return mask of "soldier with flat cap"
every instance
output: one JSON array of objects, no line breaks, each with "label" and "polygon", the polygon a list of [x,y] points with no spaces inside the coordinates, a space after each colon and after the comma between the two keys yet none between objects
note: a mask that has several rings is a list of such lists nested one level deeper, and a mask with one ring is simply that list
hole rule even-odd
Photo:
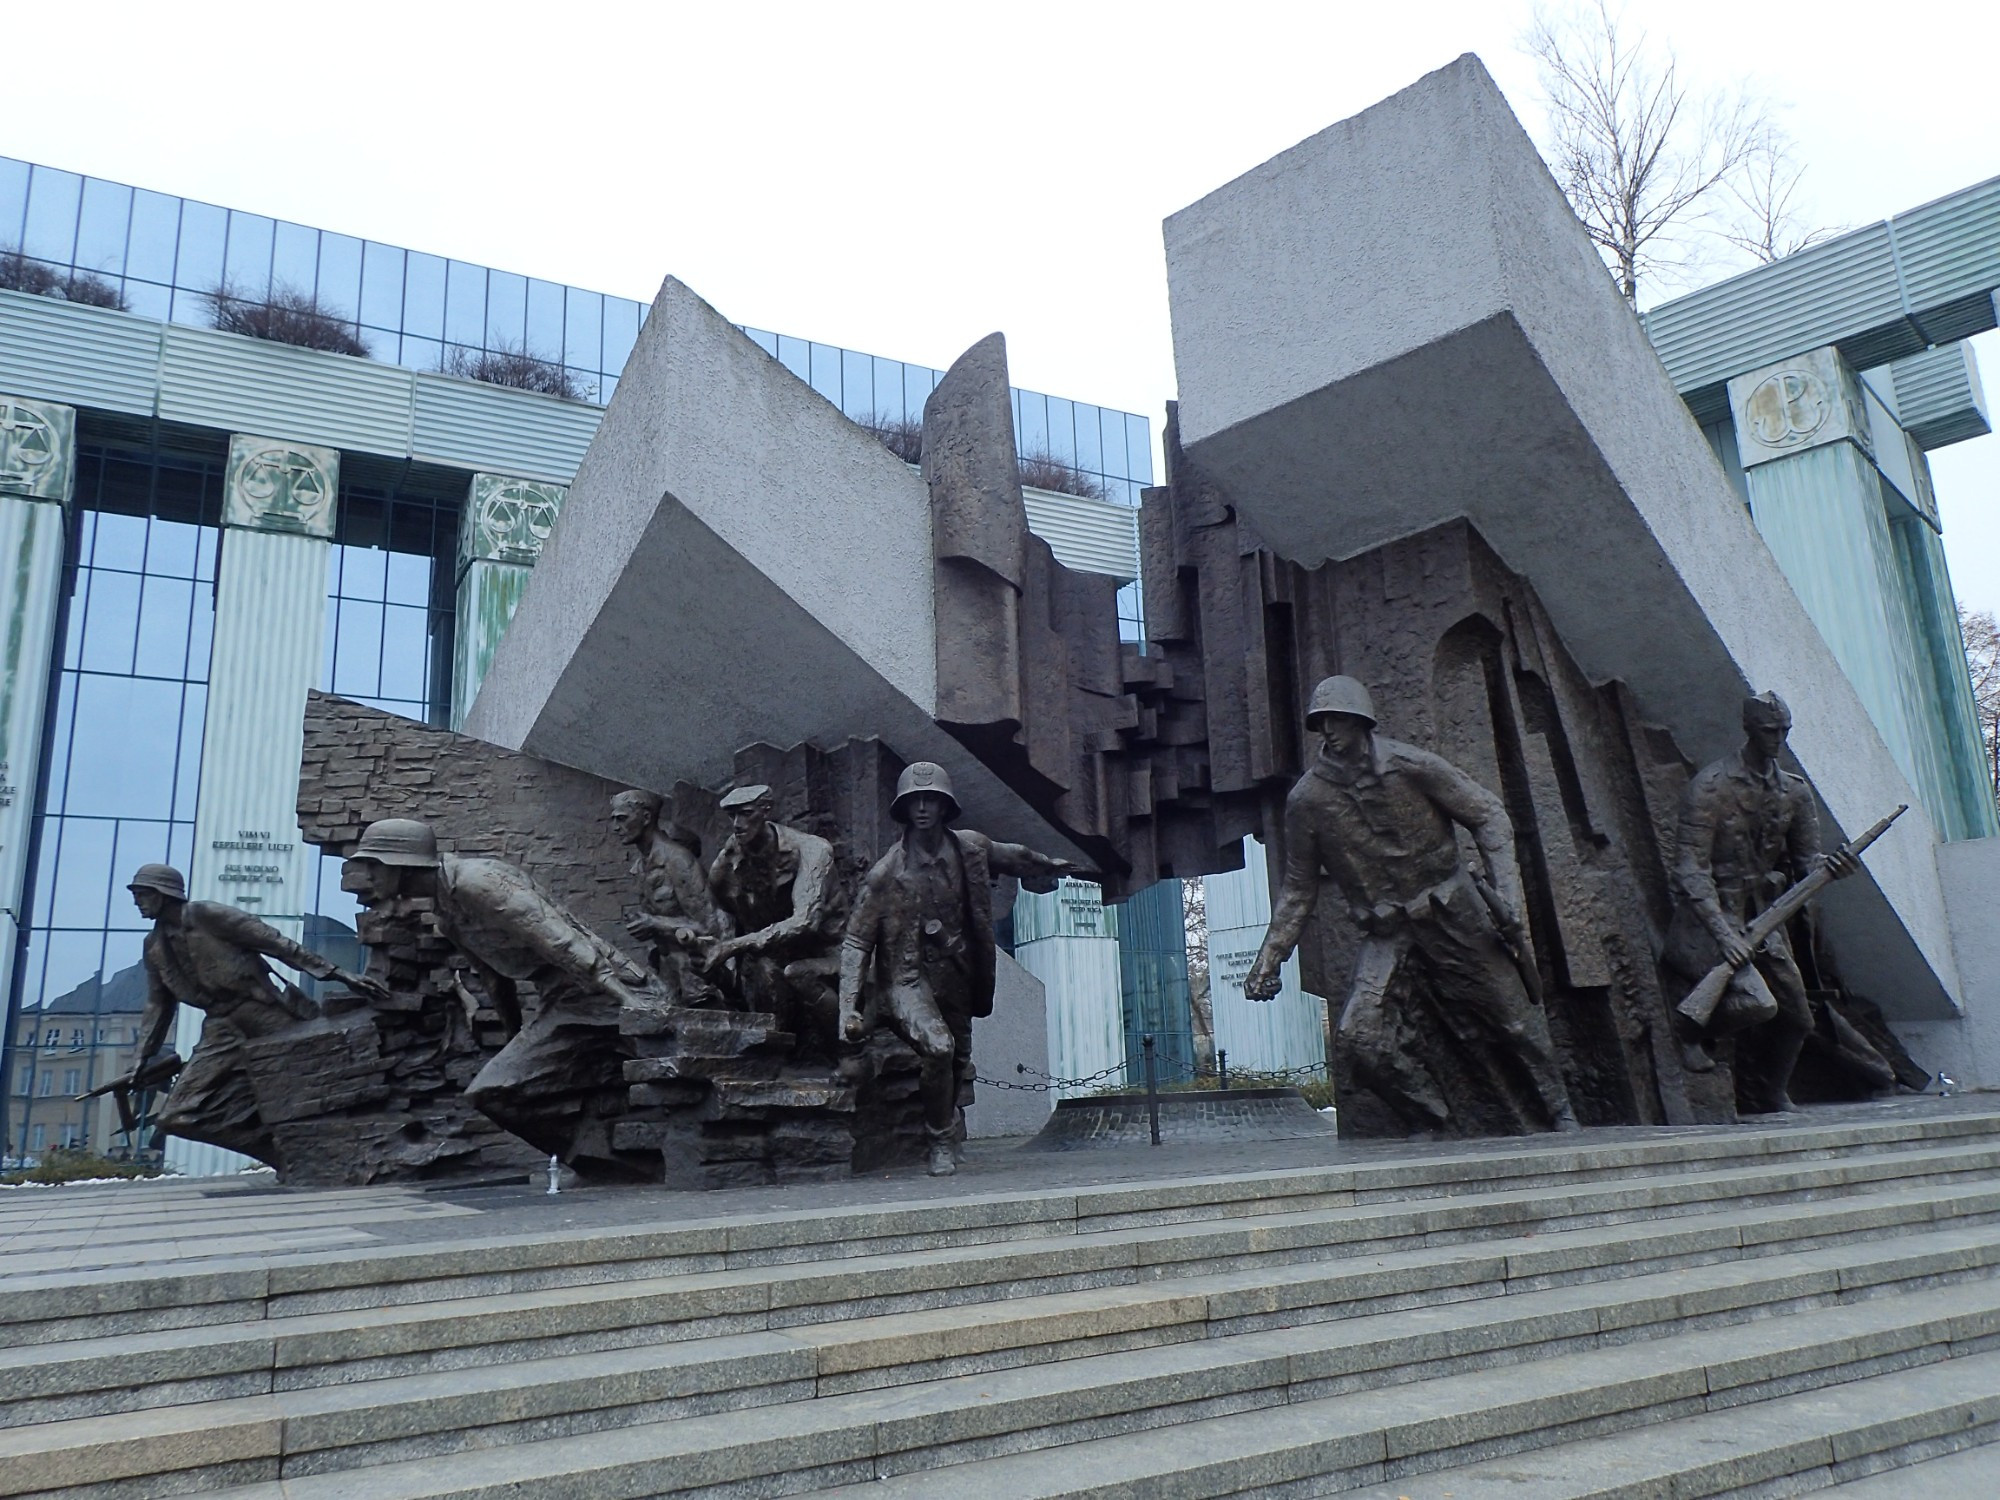
[{"label": "soldier with flat cap", "polygon": [[[1376,716],[1366,687],[1351,677],[1333,676],[1318,684],[1307,707],[1306,726],[1322,738],[1319,752],[1286,799],[1282,887],[1263,944],[1244,981],[1248,998],[1267,1001],[1281,988],[1280,967],[1295,947],[1324,887],[1332,886],[1365,936],[1337,1030],[1359,1077],[1417,1131],[1448,1127],[1452,1111],[1427,1070],[1401,1047],[1390,997],[1397,975],[1410,968],[1454,1028],[1472,1025],[1503,1049],[1529,1080],[1553,1129],[1572,1132],[1578,1125],[1551,1045],[1546,1016],[1529,991],[1522,891],[1510,821],[1501,800],[1456,767],[1430,752],[1375,734]],[[1483,881],[1464,865],[1456,829],[1469,831],[1484,864]]]},{"label": "soldier with flat cap", "polygon": [[922,1085],[931,1175],[954,1173],[960,1085],[971,1080],[971,1022],[992,1013],[997,963],[990,882],[995,875],[1015,875],[1031,890],[1052,890],[1060,876],[1082,874],[1077,865],[948,824],[960,811],[946,770],[931,762],[916,762],[903,771],[890,811],[905,828],[899,841],[870,868],[847,928],[841,956],[839,997],[842,1035],[850,1042],[862,1042],[873,1024],[888,1024],[904,1037],[923,1061]]},{"label": "soldier with flat cap", "polygon": [[805,1050],[831,1054],[837,1033],[834,988],[838,971],[838,949],[846,912],[833,847],[827,840],[774,820],[775,797],[770,787],[756,783],[731,789],[719,802],[732,827],[710,868],[709,883],[715,901],[737,933],[708,945],[703,966],[714,977],[733,959],[738,992],[747,1009],[774,1014]]},{"label": "soldier with flat cap", "polygon": [[165,1133],[222,1147],[277,1165],[275,1144],[260,1115],[241,1053],[245,1040],[267,1036],[318,1017],[319,1009],[307,996],[272,972],[267,958],[365,993],[377,988],[295,942],[251,914],[219,902],[188,901],[184,876],[171,866],[152,863],[141,865],[128,887],[141,914],[154,922],[142,949],[149,994],[141,1025],[140,1066],[164,1053],[179,1005],[189,1004],[206,1013],[201,1038],[163,1104],[156,1123]]},{"label": "soldier with flat cap", "polygon": [[[431,899],[437,928],[468,960],[514,1035],[468,1085],[467,1102],[540,1151],[556,1155],[580,1169],[626,1170],[610,1144],[610,1124],[623,1107],[622,1065],[631,1049],[619,1032],[621,1010],[663,1010],[669,1001],[660,981],[571,914],[524,871],[500,859],[441,855],[432,828],[416,819],[385,819],[369,824],[343,868],[343,887],[372,907],[402,896]],[[540,1003],[525,1018],[516,986],[531,982]]]},{"label": "soldier with flat cap", "polygon": [[1704,1029],[1684,1022],[1683,1059],[1692,1072],[1712,1070],[1714,1043],[1758,1027],[1768,1046],[1763,1066],[1744,1082],[1745,1107],[1755,1113],[1791,1110],[1789,1079],[1814,1020],[1807,989],[1782,927],[1753,954],[1746,939],[1747,926],[1789,888],[1824,863],[1838,879],[1858,871],[1859,860],[1845,849],[1822,853],[1813,798],[1805,780],[1778,764],[1793,720],[1788,707],[1774,691],[1747,697],[1741,710],[1745,739],[1741,749],[1701,769],[1685,789],[1670,879],[1676,899],[1663,955],[1666,967],[1692,986],[1724,959],[1736,967],[1734,977]]}]

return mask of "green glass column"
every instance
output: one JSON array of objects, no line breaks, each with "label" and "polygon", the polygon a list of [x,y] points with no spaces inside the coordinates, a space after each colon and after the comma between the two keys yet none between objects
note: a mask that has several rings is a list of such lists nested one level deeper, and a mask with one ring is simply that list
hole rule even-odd
[{"label": "green glass column", "polygon": [[566,486],[489,474],[474,474],[462,516],[458,546],[455,635],[451,713],[452,728],[460,729],[522,596],[535,563],[567,496]]}]

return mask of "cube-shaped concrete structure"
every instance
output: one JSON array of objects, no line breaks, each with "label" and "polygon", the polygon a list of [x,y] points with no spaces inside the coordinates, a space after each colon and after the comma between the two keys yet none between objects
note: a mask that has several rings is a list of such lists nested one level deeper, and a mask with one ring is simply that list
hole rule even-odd
[{"label": "cube-shaped concrete structure", "polygon": [[[1595,679],[1624,679],[1647,712],[1704,761],[1740,744],[1739,705],[1747,689],[1776,689],[1796,708],[1792,747],[1839,833],[1855,833],[1914,794],[1745,511],[1592,245],[1484,67],[1469,54],[1373,108],[1311,137],[1171,217],[1165,226],[1182,444],[1275,549],[1302,562],[1346,557],[1455,518],[1468,517],[1509,566],[1530,579],[1579,665]],[[1824,902],[1843,975],[1897,1017],[1950,1016],[1959,988],[1929,822],[1915,806],[1868,855],[1868,875],[1834,888]]]}]

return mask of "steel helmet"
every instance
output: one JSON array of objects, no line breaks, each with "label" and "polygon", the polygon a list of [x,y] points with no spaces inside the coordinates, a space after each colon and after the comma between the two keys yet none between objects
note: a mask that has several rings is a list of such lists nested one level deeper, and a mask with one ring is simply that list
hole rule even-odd
[{"label": "steel helmet", "polygon": [[1767,726],[1789,728],[1793,721],[1789,707],[1779,695],[1772,691],[1766,691],[1746,698],[1743,705],[1742,717],[1745,728]]},{"label": "steel helmet", "polygon": [[364,830],[352,857],[358,859],[373,859],[385,865],[407,867],[437,867],[439,859],[435,836],[428,824],[412,819],[391,818],[373,822]]},{"label": "steel helmet", "polygon": [[909,764],[899,778],[894,799],[891,806],[891,815],[899,820],[906,820],[903,805],[913,795],[927,792],[941,795],[950,806],[946,817],[956,817],[961,809],[954,793],[949,776],[943,767],[934,763],[921,761]]},{"label": "steel helmet", "polygon": [[1337,675],[1324,678],[1313,691],[1305,715],[1306,727],[1310,730],[1318,728],[1317,722],[1323,715],[1344,714],[1364,719],[1372,726],[1378,722],[1368,690],[1359,680],[1349,676]]},{"label": "steel helmet", "polygon": [[129,890],[150,889],[179,900],[187,900],[187,893],[184,877],[178,870],[168,865],[157,863],[147,863],[141,865],[128,884]]}]

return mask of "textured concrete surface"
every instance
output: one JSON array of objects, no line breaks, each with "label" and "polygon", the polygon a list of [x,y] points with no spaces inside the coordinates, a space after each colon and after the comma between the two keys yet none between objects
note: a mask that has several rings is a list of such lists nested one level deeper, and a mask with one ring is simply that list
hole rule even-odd
[{"label": "textured concrete surface", "polygon": [[[1014,1082],[1031,1081],[1033,1073],[1049,1073],[1046,988],[1041,981],[1004,952],[998,954],[994,1014],[973,1023],[973,1061],[980,1078]],[[967,1130],[973,1138],[1016,1137],[1030,1135],[1042,1127],[1052,1106],[1052,1095],[1038,1091],[1000,1088],[976,1081],[974,1102],[967,1114]],[[1033,1071],[1029,1076],[1016,1072],[1020,1064]]]},{"label": "textured concrete surface", "polygon": [[1963,1016],[1951,1019],[1899,1024],[1897,1028],[1912,1053],[1935,1072],[1941,1070],[1964,1088],[2000,1088],[2000,837],[1961,841],[1938,846],[1937,861],[1962,988]]},{"label": "textured concrete surface", "polygon": [[[1275,548],[1301,561],[1348,556],[1462,515],[1535,587],[1569,650],[1592,678],[1626,680],[1647,717],[1667,726],[1698,762],[1740,743],[1739,704],[1746,687],[1781,691],[1798,711],[1791,745],[1840,832],[1854,833],[1913,794],[1756,530],[1525,133],[1479,61],[1467,55],[1386,101],[1291,148],[1166,220],[1166,241],[1183,444]],[[1844,976],[1894,1018],[1948,1017],[1960,988],[1927,819],[1916,808],[1868,854],[1869,874],[1828,894],[1829,929]]]},{"label": "textured concrete surface", "polygon": [[933,759],[950,769],[969,827],[1074,857],[1076,852],[931,719],[936,697],[929,500],[921,478],[680,283],[667,279],[465,724],[469,734],[639,786],[727,782],[735,750],[756,742],[834,746],[851,737],[879,736],[906,760]]}]

